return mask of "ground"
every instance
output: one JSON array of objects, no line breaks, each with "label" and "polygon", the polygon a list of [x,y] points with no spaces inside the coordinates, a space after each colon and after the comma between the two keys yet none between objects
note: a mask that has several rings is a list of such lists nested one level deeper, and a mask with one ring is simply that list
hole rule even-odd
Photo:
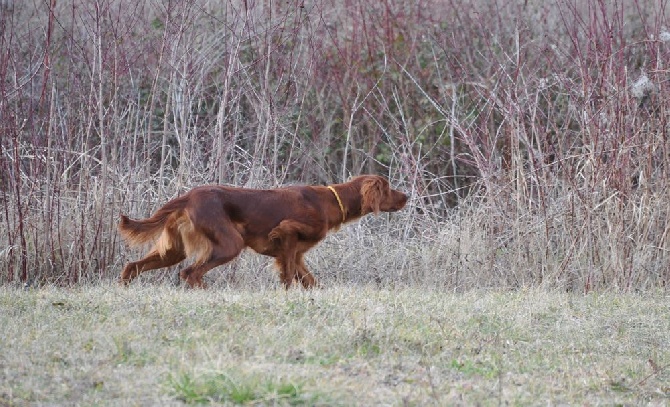
[{"label": "ground", "polygon": [[624,294],[608,293],[582,295],[539,290],[447,292],[414,288],[379,289],[372,287],[339,286],[313,291],[270,289],[229,289],[189,290],[157,284],[137,284],[125,290],[110,283],[84,287],[24,289],[0,286],[0,323],[3,327],[0,351],[0,405],[178,405],[186,403],[289,405],[531,405],[535,404],[570,405],[667,405],[670,401],[670,302],[667,293]]}]

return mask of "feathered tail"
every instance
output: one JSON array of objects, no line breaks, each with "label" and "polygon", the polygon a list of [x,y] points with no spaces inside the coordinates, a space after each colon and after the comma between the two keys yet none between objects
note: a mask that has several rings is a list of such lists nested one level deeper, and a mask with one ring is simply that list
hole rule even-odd
[{"label": "feathered tail", "polygon": [[178,216],[178,212],[185,208],[188,202],[188,195],[184,195],[170,201],[149,218],[141,220],[133,220],[124,215],[120,215],[119,231],[128,244],[132,246],[137,246],[156,239],[166,226],[171,216],[176,213],[175,217]]}]

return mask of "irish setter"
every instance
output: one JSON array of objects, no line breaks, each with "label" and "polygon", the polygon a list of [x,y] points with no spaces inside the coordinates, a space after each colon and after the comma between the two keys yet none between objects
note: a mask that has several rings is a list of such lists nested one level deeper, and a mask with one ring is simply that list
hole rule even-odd
[{"label": "irish setter", "polygon": [[122,214],[119,226],[120,233],[131,246],[157,240],[152,250],[141,260],[127,264],[120,277],[122,284],[128,284],[142,272],[174,265],[187,258],[196,258],[193,264],[181,270],[180,277],[192,287],[204,287],[202,279],[205,273],[217,266],[233,260],[244,248],[249,247],[261,254],[274,257],[280,270],[281,281],[287,290],[295,279],[307,289],[316,285],[316,279],[307,269],[302,256],[325,237],[329,230],[337,229],[344,223],[355,220],[369,213],[394,212],[403,208],[408,200],[404,193],[390,188],[389,183],[384,177],[373,175],[361,175],[348,182],[326,186],[292,186],[269,190],[257,190],[215,185],[197,187],[185,194],[170,201],[148,219],[132,220]]}]

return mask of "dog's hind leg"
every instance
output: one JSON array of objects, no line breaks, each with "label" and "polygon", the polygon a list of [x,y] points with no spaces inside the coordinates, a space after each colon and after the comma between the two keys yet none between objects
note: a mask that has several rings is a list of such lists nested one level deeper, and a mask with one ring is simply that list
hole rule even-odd
[{"label": "dog's hind leg", "polygon": [[120,279],[120,284],[127,285],[141,273],[147,271],[174,265],[180,262],[186,258],[185,254],[181,248],[170,248],[162,257],[157,250],[153,250],[146,255],[143,259],[135,262],[128,263],[122,272]]},{"label": "dog's hind leg", "polygon": [[211,251],[205,259],[200,259],[194,264],[184,269],[180,273],[180,277],[188,283],[191,287],[206,288],[202,280],[204,275],[213,268],[226,263],[238,256],[245,246],[242,236],[232,227],[224,225],[210,226],[206,232],[202,234],[208,241],[211,246]]}]

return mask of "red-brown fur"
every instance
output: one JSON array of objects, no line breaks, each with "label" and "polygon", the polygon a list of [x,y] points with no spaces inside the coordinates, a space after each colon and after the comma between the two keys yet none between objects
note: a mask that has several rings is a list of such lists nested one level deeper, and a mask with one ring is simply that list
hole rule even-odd
[{"label": "red-brown fur", "polygon": [[142,272],[174,265],[187,258],[196,258],[193,264],[181,270],[180,277],[193,287],[204,287],[202,277],[209,270],[234,259],[246,246],[261,254],[274,257],[279,267],[282,284],[288,289],[295,279],[306,288],[316,286],[316,280],[305,266],[302,255],[325,237],[329,230],[336,229],[343,223],[355,220],[369,213],[398,211],[406,205],[407,197],[404,193],[391,189],[387,180],[381,176],[363,175],[345,183],[332,185],[342,202],[343,214],[335,194],[326,186],[293,186],[269,190],[257,190],[215,185],[196,187],[184,195],[170,201],[149,218],[144,220],[132,220],[121,214],[119,231],[130,245],[137,245],[156,240],[154,247],[143,259],[127,264],[120,277],[121,283],[128,284]]}]

